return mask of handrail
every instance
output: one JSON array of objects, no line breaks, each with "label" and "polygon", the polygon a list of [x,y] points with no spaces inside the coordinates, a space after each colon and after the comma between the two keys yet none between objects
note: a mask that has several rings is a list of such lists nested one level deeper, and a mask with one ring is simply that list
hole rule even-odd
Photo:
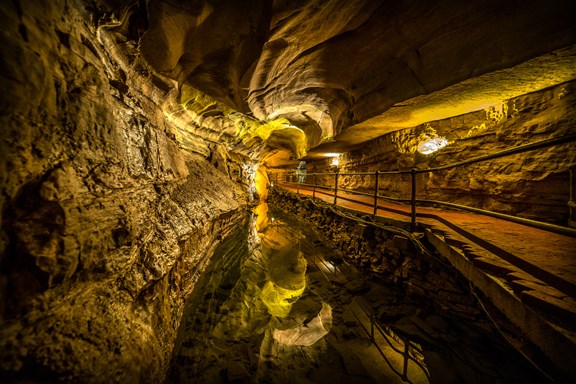
[{"label": "handrail", "polygon": [[[400,171],[350,172],[340,173],[339,172],[317,173],[307,174],[312,175],[314,182],[310,184],[301,182],[303,174],[296,172],[286,173],[284,177],[285,183],[288,175],[295,176],[298,192],[301,185],[312,187],[314,197],[317,188],[333,191],[335,205],[339,197],[350,201],[354,200],[337,195],[339,190],[352,194],[370,196],[374,198],[373,205],[373,215],[377,214],[379,199],[403,202],[409,202],[411,207],[410,213],[412,230],[416,229],[416,203],[423,204],[436,204],[451,207],[482,214],[553,232],[572,237],[576,237],[576,229],[492,211],[448,202],[422,199],[417,199],[416,175],[420,173],[429,173],[453,168],[534,150],[576,141],[576,134],[572,134],[531,143],[489,154],[442,166],[424,169],[415,169]],[[379,194],[379,176],[384,174],[409,174],[411,181],[411,189],[410,199],[396,198]],[[357,191],[338,187],[338,176],[349,176],[353,175],[373,175],[375,180],[373,193]],[[332,187],[315,184],[317,175],[334,176],[334,183]],[[276,174],[276,182],[278,182],[278,174]]]},{"label": "handrail", "polygon": [[470,164],[494,159],[543,148],[566,143],[576,141],[576,134],[570,135],[553,138],[523,145],[513,148],[504,150],[491,154],[480,156],[459,162],[437,167],[424,169],[415,171],[418,173],[422,173],[448,169]]},{"label": "handrail", "polygon": [[529,226],[535,227],[557,233],[569,236],[576,236],[576,230],[570,228],[548,223],[501,213],[468,206],[447,202],[432,200],[415,200],[420,203],[437,204],[469,211],[510,221]]},{"label": "handrail", "polygon": [[343,176],[354,175],[372,175],[375,173],[373,172],[339,172],[339,175]]},{"label": "handrail", "polygon": [[[355,302],[362,311],[370,320],[370,326],[371,328],[369,333],[371,340],[375,345],[392,370],[406,382],[411,383],[408,377],[408,361],[410,360],[420,368],[428,379],[430,379],[430,374],[427,368],[415,356],[416,353],[422,355],[422,350],[415,347],[409,339],[400,335],[394,334],[389,334],[394,332],[387,327],[385,327],[389,330],[385,331],[376,320],[373,312],[365,308],[357,299]],[[375,328],[379,332],[390,348],[397,353],[402,355],[404,359],[403,372],[398,372],[390,363],[376,341],[374,332]],[[398,349],[390,339],[395,339],[394,336],[400,340],[400,342],[404,344],[404,350]],[[353,311],[352,312],[353,314],[362,325],[362,323]],[[368,334],[368,332],[363,325],[363,327]]]},{"label": "handrail", "polygon": [[[416,203],[433,205],[434,204],[455,208],[498,218],[524,225],[545,229],[549,231],[569,236],[574,236],[576,231],[574,229],[557,225],[501,213],[463,205],[459,204],[436,200],[416,199]],[[377,195],[376,198],[381,199],[408,203],[412,201],[409,199],[403,199]],[[338,191],[343,191],[348,193],[366,196],[374,196],[371,194],[342,188]],[[368,203],[341,196],[338,197],[341,199],[356,202],[363,205],[372,206],[374,205]],[[315,187],[329,190],[333,190],[333,187],[318,186],[317,184]],[[314,186],[310,184],[302,184],[300,185]],[[376,209],[380,209],[380,206],[376,206]]]},{"label": "handrail", "polygon": [[[401,335],[395,334],[388,326],[385,331],[381,325],[377,322],[373,311],[368,309],[358,300],[353,300],[364,314],[370,321],[370,331],[365,327],[364,323],[352,309],[351,314],[356,318],[358,322],[369,336],[371,341],[382,356],[392,371],[400,377],[404,382],[413,383],[409,378],[408,373],[408,362],[412,361],[417,367],[421,369],[425,376],[430,380],[430,374],[427,367],[417,358],[417,354],[422,356],[423,352],[421,348],[417,348],[409,339]],[[392,365],[385,353],[376,341],[375,334],[376,329],[390,348],[395,352],[403,356],[403,362],[402,373]],[[336,273],[337,267],[329,267],[323,257],[314,255],[313,260],[314,264],[318,267],[317,260],[337,279]],[[332,281],[321,268],[317,268],[328,282],[332,285]],[[404,350],[399,349],[390,339],[400,343],[404,344]]]}]

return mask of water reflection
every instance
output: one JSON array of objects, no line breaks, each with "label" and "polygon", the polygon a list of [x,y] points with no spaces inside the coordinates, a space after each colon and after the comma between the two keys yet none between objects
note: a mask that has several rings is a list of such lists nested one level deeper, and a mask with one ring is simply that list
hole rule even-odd
[{"label": "water reflection", "polygon": [[283,320],[280,327],[271,327],[273,341],[286,345],[299,346],[311,346],[327,334],[331,328],[332,320],[332,309],[330,305],[322,301],[320,309],[316,312],[316,306],[305,301],[301,301],[299,305],[295,305],[306,289],[306,276],[307,262],[298,245],[302,234],[289,231],[282,222],[277,220],[274,226],[274,219],[268,213],[267,203],[261,203],[255,212],[258,216],[256,220],[263,256],[269,260],[267,275],[267,280],[261,292],[261,298],[271,315]]},{"label": "water reflection", "polygon": [[[371,337],[364,331],[370,329],[370,317],[359,314],[352,296],[343,288],[330,284],[323,274],[334,272],[334,267],[321,272],[318,266],[319,260],[324,261],[321,248],[315,248],[317,244],[303,228],[294,222],[287,223],[285,217],[272,220],[266,204],[262,203],[255,209],[248,235],[248,251],[240,262],[240,278],[234,282],[207,277],[208,281],[201,289],[206,292],[201,303],[190,303],[191,314],[182,321],[180,338],[169,375],[169,382],[227,383],[232,382],[259,383],[345,383],[354,382],[373,383],[377,382],[402,383],[401,377],[387,365],[372,341],[382,336]],[[383,347],[386,354],[395,355],[390,360],[400,373],[405,365],[403,354],[405,350],[399,346],[400,354],[388,347]],[[215,271],[226,267],[223,259],[221,265],[215,265]],[[410,364],[409,377],[413,379],[415,371]],[[422,380],[411,380],[411,382],[428,382]]]},{"label": "water reflection", "polygon": [[[499,346],[462,320],[453,321],[433,313],[426,315],[420,301],[412,301],[402,292],[378,283],[371,283],[368,292],[359,295],[366,274],[355,270],[351,275],[345,264],[330,262],[331,248],[296,218],[276,212],[273,220],[267,204],[262,203],[255,209],[249,226],[241,230],[241,236],[233,236],[222,245],[222,253],[215,255],[213,264],[195,290],[198,296],[189,303],[180,328],[179,339],[172,362],[168,382],[181,383],[372,383],[455,383],[530,382],[530,373],[500,352]],[[383,311],[393,320],[394,331],[389,327],[375,322],[372,313]],[[237,256],[232,255],[235,247],[242,253]],[[445,330],[442,336],[433,336],[441,329]],[[234,246],[247,239],[247,245]],[[454,335],[448,331],[456,326]]]},{"label": "water reflection", "polygon": [[[310,294],[306,287],[307,262],[304,254],[301,250],[301,242],[306,239],[305,232],[294,223],[288,224],[281,219],[272,217],[266,204],[261,204],[254,212],[258,215],[255,220],[263,256],[269,260],[266,282],[261,292],[261,299],[272,316],[262,344],[260,356],[262,361],[270,361],[286,359],[298,351],[312,361],[330,348],[334,348],[346,373],[337,376],[358,380],[360,376],[363,382],[378,382],[384,379],[388,382],[428,383],[429,375],[418,344],[406,341],[398,336],[388,327],[383,328],[374,323],[370,311],[363,308],[358,299],[349,297],[338,309],[340,332],[346,332],[355,341],[337,340],[342,334],[338,335],[327,345],[324,340],[333,327],[333,308],[324,298]],[[335,266],[324,259],[322,253],[305,246],[311,267],[322,276],[322,282],[339,296],[346,297],[346,292],[341,289],[335,290],[334,281],[343,286],[347,281],[339,281]],[[349,374],[354,355],[366,357],[366,363],[359,364],[354,368],[355,374]],[[362,339],[361,346],[354,342]],[[330,378],[333,373],[323,375]],[[309,294],[305,297],[301,297],[305,292]]]}]

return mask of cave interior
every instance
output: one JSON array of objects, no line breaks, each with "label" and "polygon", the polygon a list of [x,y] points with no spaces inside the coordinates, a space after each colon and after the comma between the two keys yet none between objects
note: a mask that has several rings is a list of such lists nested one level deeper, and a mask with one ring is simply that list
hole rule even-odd
[{"label": "cave interior", "polygon": [[[259,290],[268,315],[280,320],[299,302],[311,302],[320,317],[305,321],[311,327],[333,310],[311,299],[298,299],[306,287],[302,273],[306,264],[296,251],[296,242],[264,232],[273,207],[260,207],[269,198],[311,221],[318,215],[285,194],[310,184],[370,195],[375,191],[395,199],[411,199],[410,170],[441,169],[416,174],[413,189],[421,199],[456,204],[544,223],[562,233],[566,244],[525,230],[503,241],[522,245],[535,259],[554,259],[559,272],[543,271],[561,292],[548,299],[537,298],[542,316],[563,317],[551,330],[571,341],[549,353],[541,327],[520,326],[520,335],[540,347],[560,381],[575,379],[576,272],[574,233],[576,218],[576,3],[571,0],[388,1],[376,0],[89,0],[14,0],[0,2],[1,89],[0,193],[0,379],[16,383],[83,382],[179,382],[173,367],[178,349],[187,348],[180,333],[196,307],[200,308],[208,285],[230,293],[236,281],[242,281],[246,290]],[[388,235],[330,221],[328,252],[365,266],[364,275],[390,275],[396,285],[410,280],[395,261],[403,251],[387,250],[378,256],[378,266],[349,244],[360,232],[373,253],[384,243],[409,251],[399,235]],[[252,374],[230,363],[221,382],[275,382],[274,371]],[[240,278],[240,271],[268,256],[274,283]],[[441,167],[516,148],[550,142],[535,149],[447,169]],[[410,239],[425,229],[406,226]],[[440,376],[435,382],[459,382],[457,377]],[[326,382],[320,373],[301,382]],[[277,382],[292,382],[286,370]],[[290,353],[279,347],[268,353]],[[410,224],[409,216],[395,225]],[[408,172],[378,176],[378,172]],[[321,216],[333,209],[323,205]],[[287,229],[293,219],[282,219]]]}]

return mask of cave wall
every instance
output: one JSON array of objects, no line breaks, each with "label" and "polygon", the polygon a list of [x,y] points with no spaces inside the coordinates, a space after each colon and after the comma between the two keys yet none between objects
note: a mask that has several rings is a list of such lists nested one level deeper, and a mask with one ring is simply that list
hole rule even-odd
[{"label": "cave wall", "polygon": [[[498,103],[485,109],[443,120],[433,121],[408,129],[393,132],[373,141],[360,149],[340,155],[340,173],[418,169],[441,166],[529,143],[576,133],[576,112],[573,107],[576,102],[576,82],[568,82],[557,86]],[[418,198],[447,201],[559,224],[567,225],[569,212],[568,203],[570,198],[569,171],[576,166],[576,144],[570,143],[429,174],[417,175]],[[410,198],[410,175],[381,175],[379,183],[381,194],[394,197]],[[339,188],[363,190],[372,189],[375,184],[373,175],[357,176],[341,175],[339,179]],[[427,156],[417,152],[417,146],[427,138],[437,136],[446,138],[451,144]],[[307,163],[307,173],[330,171],[330,159]],[[317,176],[318,180],[328,185],[333,185],[333,178]]]},{"label": "cave wall", "polygon": [[162,108],[175,92],[175,85],[154,74],[139,57],[136,43],[142,23],[136,11],[130,15],[131,24],[113,23],[103,27],[102,20],[111,15],[92,7],[95,3],[58,0],[49,2],[25,1],[2,2],[0,6],[1,31],[0,102],[1,135],[0,146],[1,213],[0,254],[0,375],[4,380],[22,382],[160,382],[165,375],[185,302],[221,240],[246,220],[246,208],[251,202],[254,160],[247,151],[233,152],[199,134],[201,124],[193,132],[171,122]]}]

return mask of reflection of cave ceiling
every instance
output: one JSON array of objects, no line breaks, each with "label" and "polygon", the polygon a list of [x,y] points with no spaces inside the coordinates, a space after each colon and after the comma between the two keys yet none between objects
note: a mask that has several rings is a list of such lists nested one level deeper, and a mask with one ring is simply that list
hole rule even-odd
[{"label": "reflection of cave ceiling", "polygon": [[151,0],[147,3],[148,27],[140,41],[142,55],[156,71],[198,89],[237,110],[265,121],[283,117],[305,131],[312,154],[324,151],[342,151],[390,131],[481,108],[485,105],[576,78],[576,7],[573,0],[474,1],[448,0],[422,1],[330,0],[224,1],[183,1]]}]

